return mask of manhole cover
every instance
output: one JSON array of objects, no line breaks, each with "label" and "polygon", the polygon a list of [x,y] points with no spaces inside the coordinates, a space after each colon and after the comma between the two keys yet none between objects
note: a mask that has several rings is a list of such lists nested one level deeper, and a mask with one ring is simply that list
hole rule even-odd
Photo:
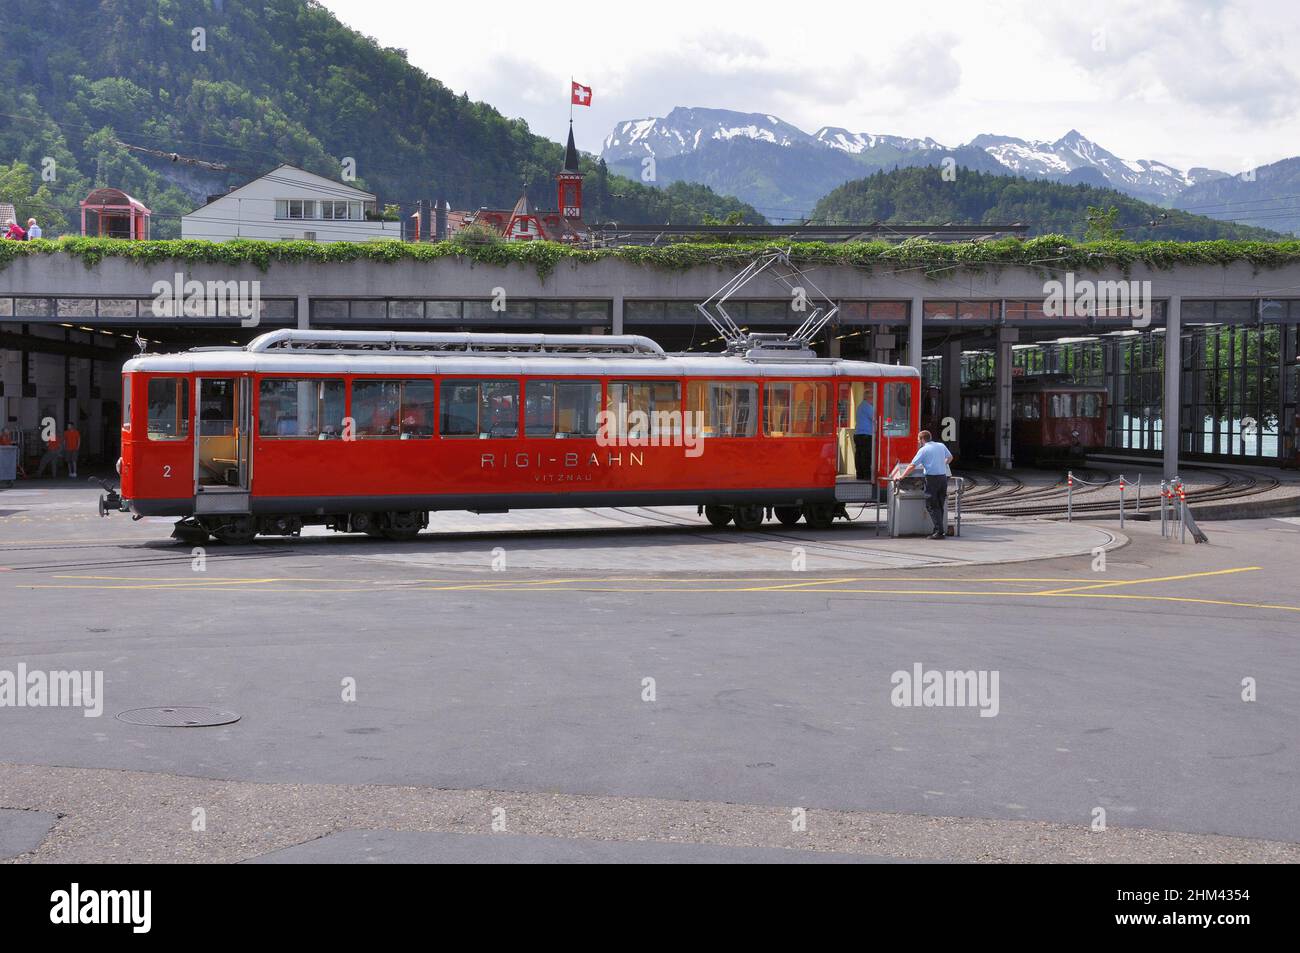
[{"label": "manhole cover", "polygon": [[142,708],[125,711],[118,714],[116,718],[130,724],[159,727],[203,727],[224,725],[238,721],[241,716],[233,711],[204,707],[182,706]]}]

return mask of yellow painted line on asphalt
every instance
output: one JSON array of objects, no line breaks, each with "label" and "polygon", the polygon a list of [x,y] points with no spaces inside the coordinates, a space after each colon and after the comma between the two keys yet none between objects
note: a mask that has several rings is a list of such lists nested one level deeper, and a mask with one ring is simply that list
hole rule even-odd
[{"label": "yellow painted line on asphalt", "polygon": [[[1093,592],[1057,593],[1024,592],[1013,590],[982,591],[978,590],[843,589],[813,588],[796,589],[777,587],[766,589],[718,588],[616,588],[588,586],[570,586],[562,588],[518,587],[489,590],[497,592],[524,593],[568,592],[597,594],[674,595],[707,594],[732,594],[748,592],[770,592],[776,594],[854,595],[861,594],[901,597],[921,596],[936,597],[1069,598],[1181,603],[1239,608],[1300,612],[1300,606],[1187,597]],[[258,586],[238,587],[240,593],[337,595],[360,592],[385,592],[456,591],[447,587],[396,587],[381,589],[370,587],[295,588]],[[191,585],[150,586],[150,585],[118,586],[90,585],[35,585],[22,587],[32,589],[74,589],[184,592],[231,591],[229,587]]]},{"label": "yellow painted line on asphalt", "polygon": [[1046,590],[1034,594],[1039,595],[1060,595],[1090,590],[1140,584],[1177,581],[1233,574],[1242,572],[1259,571],[1263,568],[1255,566],[1184,574],[1171,576],[1106,582],[1055,590]]}]

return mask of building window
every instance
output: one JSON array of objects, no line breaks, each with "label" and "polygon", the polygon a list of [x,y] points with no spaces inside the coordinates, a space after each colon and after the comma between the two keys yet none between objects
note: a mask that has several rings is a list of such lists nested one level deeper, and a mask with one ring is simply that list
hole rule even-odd
[{"label": "building window", "polygon": [[363,218],[362,202],[358,201],[330,200],[321,200],[320,205],[320,218],[327,220],[345,220],[358,221]]},{"label": "building window", "polygon": [[292,220],[315,219],[319,217],[317,210],[317,204],[316,200],[298,199],[277,199],[276,204],[276,218]]}]

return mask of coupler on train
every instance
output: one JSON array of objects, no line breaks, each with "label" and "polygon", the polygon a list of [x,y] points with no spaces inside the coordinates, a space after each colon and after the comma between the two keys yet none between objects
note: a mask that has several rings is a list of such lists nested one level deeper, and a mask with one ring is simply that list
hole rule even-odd
[{"label": "coupler on train", "polygon": [[118,488],[107,481],[99,478],[91,477],[87,481],[98,485],[107,492],[99,496],[97,506],[99,517],[104,518],[112,512],[129,512],[129,508],[118,492]]}]

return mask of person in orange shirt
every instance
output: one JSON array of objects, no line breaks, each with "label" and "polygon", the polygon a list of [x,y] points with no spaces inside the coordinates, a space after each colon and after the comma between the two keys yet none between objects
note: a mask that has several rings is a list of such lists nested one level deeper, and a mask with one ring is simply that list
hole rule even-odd
[{"label": "person in orange shirt", "polygon": [[61,450],[61,444],[59,436],[56,431],[46,442],[47,448],[40,461],[36,477],[44,476],[47,467],[51,469],[52,478],[57,478],[57,470],[59,462],[62,457]]},{"label": "person in orange shirt", "polygon": [[63,454],[69,478],[77,478],[77,468],[81,436],[74,422],[69,421],[63,435]]}]

